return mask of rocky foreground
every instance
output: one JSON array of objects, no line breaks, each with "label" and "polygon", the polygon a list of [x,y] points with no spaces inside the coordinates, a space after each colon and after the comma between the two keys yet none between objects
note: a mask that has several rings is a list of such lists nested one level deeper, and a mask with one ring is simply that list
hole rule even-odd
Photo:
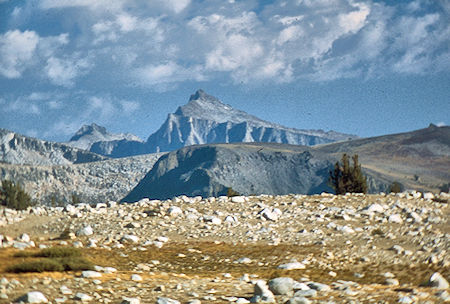
[{"label": "rocky foreground", "polygon": [[[302,195],[201,198],[180,197],[164,201],[144,199],[135,203],[122,205],[112,202],[102,204],[59,207],[37,207],[21,212],[4,209],[0,210],[0,303],[20,302],[37,303],[73,303],[80,302],[103,303],[322,303],[434,303],[449,302],[450,255],[449,194],[443,193],[439,195],[411,192],[396,194],[334,196],[329,194],[309,196]],[[55,272],[18,274],[5,272],[8,267],[23,260],[13,255],[20,251],[33,251],[50,246],[70,246],[80,248],[85,256],[97,266],[93,271],[59,273]]]}]

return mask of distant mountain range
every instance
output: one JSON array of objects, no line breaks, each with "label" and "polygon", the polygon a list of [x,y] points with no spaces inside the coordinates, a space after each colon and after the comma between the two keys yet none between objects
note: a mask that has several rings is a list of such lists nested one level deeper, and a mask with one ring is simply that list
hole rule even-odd
[{"label": "distant mountain range", "polygon": [[190,196],[200,195],[204,197],[224,195],[229,187],[244,195],[259,194],[287,194],[291,193],[314,194],[332,190],[327,183],[330,170],[335,162],[340,159],[343,153],[358,154],[365,174],[368,178],[369,192],[387,191],[390,184],[395,181],[401,183],[408,189],[415,189],[425,191],[434,191],[443,184],[450,182],[450,127],[437,127],[431,124],[429,128],[410,132],[322,145],[311,147],[269,143],[212,144],[186,147],[162,156],[154,166],[139,183],[123,200],[127,202],[136,201],[145,197],[165,199],[184,194]]},{"label": "distant mountain range", "polygon": [[[225,194],[228,187],[243,194],[281,194],[292,193],[311,194],[331,190],[327,183],[329,171],[343,153],[358,154],[364,172],[368,178],[370,192],[386,191],[393,181],[401,182],[406,188],[427,191],[437,191],[439,186],[450,182],[450,127],[439,127],[432,125],[425,129],[404,133],[359,139],[354,136],[331,131],[291,129],[262,120],[224,104],[217,99],[200,90],[192,96],[187,104],[178,108],[175,113],[170,114],[160,129],[143,141],[131,134],[112,134],[99,125],[84,126],[66,143],[54,143],[24,136],[4,129],[0,129],[0,180],[8,179],[21,183],[34,199],[46,204],[53,200],[69,203],[73,194],[81,198],[83,202],[92,203],[110,200],[136,201],[144,197],[164,199],[184,194],[189,195],[213,196]],[[154,151],[171,151],[167,153],[147,154]]]},{"label": "distant mountain range", "polygon": [[106,129],[97,125],[83,126],[67,144],[77,147],[87,149],[92,152],[106,156],[116,158],[151,153],[176,150],[183,147],[198,144],[219,143],[256,142],[269,142],[299,145],[314,145],[358,138],[355,136],[331,131],[327,132],[320,130],[299,130],[286,127],[265,121],[223,103],[217,98],[207,94],[201,89],[191,96],[188,103],[178,108],[175,113],[169,114],[163,125],[144,142],[137,137],[130,134],[109,134]]},{"label": "distant mountain range", "polygon": [[165,199],[184,194],[205,196],[222,195],[230,187],[242,194],[281,194],[290,193],[311,194],[331,190],[327,184],[329,170],[343,153],[358,154],[369,183],[369,192],[386,191],[389,184],[395,181],[402,183],[406,188],[427,191],[437,191],[439,186],[450,182],[450,127],[431,127],[411,132],[321,145],[311,147],[273,143],[244,143],[199,145],[184,147],[172,152],[114,159],[110,159],[96,154],[61,144],[47,142],[23,136],[4,130],[0,131],[0,180],[7,179],[23,184],[32,197],[42,203],[47,204],[54,200],[69,204],[73,194],[81,198],[82,202],[93,203],[122,199],[129,202],[145,197]]}]

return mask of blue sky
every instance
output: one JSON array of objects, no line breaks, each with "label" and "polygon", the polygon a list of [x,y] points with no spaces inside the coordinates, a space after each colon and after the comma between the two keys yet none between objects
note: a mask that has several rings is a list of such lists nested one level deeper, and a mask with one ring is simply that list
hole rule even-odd
[{"label": "blue sky", "polygon": [[394,1],[322,0],[277,0],[271,1],[241,0],[150,0],[95,0],[0,0],[0,127],[48,140],[65,141],[83,124],[98,123],[113,132],[129,132],[145,139],[163,123],[168,113],[187,102],[190,95],[200,88],[228,104],[264,119],[294,128],[334,130],[366,137],[413,130],[425,127],[430,123],[448,126],[450,105],[450,2],[445,0]]}]

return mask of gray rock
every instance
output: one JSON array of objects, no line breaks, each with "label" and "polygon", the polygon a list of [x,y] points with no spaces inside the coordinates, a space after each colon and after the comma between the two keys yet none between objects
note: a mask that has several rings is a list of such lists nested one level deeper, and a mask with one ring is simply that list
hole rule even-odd
[{"label": "gray rock", "polygon": [[261,280],[259,280],[255,283],[254,288],[254,294],[250,301],[252,302],[250,303],[271,303],[275,302],[274,294],[270,291],[265,281]]},{"label": "gray rock", "polygon": [[100,272],[89,270],[85,271],[82,271],[81,277],[82,276],[84,278],[98,278],[102,276],[102,274]]},{"label": "gray rock", "polygon": [[92,301],[93,299],[90,295],[83,293],[79,292],[75,294],[74,299],[79,301],[86,302]]},{"label": "gray rock", "polygon": [[18,299],[17,298],[17,302],[34,303],[47,303],[49,302],[42,292],[36,291],[31,291],[33,292],[29,292]]},{"label": "gray rock", "polygon": [[143,280],[141,276],[137,274],[132,274],[131,276],[131,280],[134,281],[138,282]]},{"label": "gray rock", "polygon": [[402,296],[404,297],[400,297],[398,301],[398,303],[409,304],[414,303],[413,299],[411,299],[411,298],[407,296]]},{"label": "gray rock", "polygon": [[180,304],[180,302],[176,300],[170,298],[162,297],[158,297],[156,301],[156,304]]},{"label": "gray rock", "polygon": [[76,233],[77,236],[88,236],[93,235],[93,231],[92,227],[88,225],[89,226],[86,226],[78,230]]},{"label": "gray rock", "polygon": [[299,290],[295,292],[294,297],[313,297],[317,296],[317,291],[313,289],[308,289],[310,290]]},{"label": "gray rock", "polygon": [[231,202],[234,203],[245,203],[246,201],[246,197],[244,196],[235,196],[231,198]]},{"label": "gray rock", "polygon": [[440,273],[436,272],[430,277],[429,281],[429,285],[432,287],[439,289],[447,289],[449,288],[449,284],[448,282]]},{"label": "gray rock", "polygon": [[388,278],[385,280],[385,284],[389,286],[397,286],[399,285],[399,281],[396,279],[392,278]]},{"label": "gray rock", "polygon": [[278,269],[291,270],[301,269],[305,269],[305,265],[299,262],[289,262],[291,263],[282,264],[277,267]]},{"label": "gray rock", "polygon": [[306,298],[297,296],[295,296],[287,301],[286,304],[309,304],[312,302]]},{"label": "gray rock", "polygon": [[307,284],[310,288],[319,291],[330,291],[331,289],[328,285],[320,283],[315,282],[311,282]]},{"label": "gray rock", "polygon": [[121,243],[137,243],[139,242],[139,238],[138,236],[126,234],[126,235],[123,236],[120,240]]},{"label": "gray rock", "polygon": [[395,223],[399,224],[403,223],[403,219],[402,219],[401,215],[397,214],[393,214],[388,217],[388,221],[391,223]]},{"label": "gray rock", "polygon": [[295,281],[291,278],[287,277],[278,277],[280,278],[275,278],[269,281],[269,289],[276,295],[292,295],[293,293],[293,286]]},{"label": "gray rock", "polygon": [[122,304],[140,304],[140,299],[138,298],[124,297],[121,303]]}]

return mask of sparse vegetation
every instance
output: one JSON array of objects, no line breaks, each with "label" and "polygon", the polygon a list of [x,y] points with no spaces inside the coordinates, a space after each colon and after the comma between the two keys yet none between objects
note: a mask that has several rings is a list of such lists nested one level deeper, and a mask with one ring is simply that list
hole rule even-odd
[{"label": "sparse vegetation", "polygon": [[336,194],[355,193],[367,193],[367,182],[366,178],[362,173],[361,166],[358,160],[358,156],[356,153],[352,158],[353,164],[351,167],[348,154],[343,154],[341,161],[335,163],[334,170],[330,170],[330,176],[329,180],[331,187],[335,190]]},{"label": "sparse vegetation", "polygon": [[74,194],[72,194],[72,205],[77,205],[81,203],[81,201],[78,195]]},{"label": "sparse vegetation", "polygon": [[1,182],[0,195],[0,205],[6,206],[8,208],[19,210],[23,210],[29,207],[35,205],[31,198],[20,185],[8,180],[4,180]]},{"label": "sparse vegetation", "polygon": [[14,257],[29,258],[42,258],[34,261],[26,261],[12,266],[7,269],[8,272],[21,273],[26,272],[63,271],[67,271],[88,270],[93,269],[93,264],[81,256],[81,253],[78,249],[70,247],[55,247],[51,248],[43,249],[38,252],[20,252],[14,255]]},{"label": "sparse vegetation", "polygon": [[440,192],[444,192],[449,193],[450,191],[450,183],[446,183],[448,184],[443,184],[443,185],[439,187]]},{"label": "sparse vegetation", "polygon": [[229,197],[240,196],[241,194],[234,190],[230,187],[227,190],[227,196]]},{"label": "sparse vegetation", "polygon": [[393,193],[398,193],[403,192],[405,188],[404,187],[400,182],[394,181],[389,187],[388,192]]},{"label": "sparse vegetation", "polygon": [[39,259],[41,260],[25,262],[18,264],[14,265],[7,269],[8,272],[18,273],[35,272],[60,271],[64,271],[64,268],[62,264],[55,260],[51,259]]}]

